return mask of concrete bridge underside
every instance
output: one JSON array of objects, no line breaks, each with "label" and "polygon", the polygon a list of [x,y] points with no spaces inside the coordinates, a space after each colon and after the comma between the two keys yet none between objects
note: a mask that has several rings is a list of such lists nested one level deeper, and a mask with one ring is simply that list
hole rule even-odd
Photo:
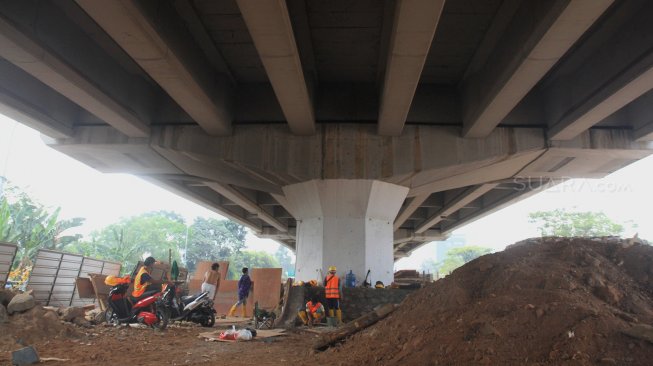
[{"label": "concrete bridge underside", "polygon": [[314,279],[332,263],[361,277],[371,268],[375,279],[391,281],[392,263],[426,242],[444,238],[454,229],[549,186],[571,178],[599,178],[650,154],[653,137],[653,2],[642,0],[331,0],[137,0],[46,0],[42,1],[0,1],[0,111],[40,131],[49,145],[103,172],[130,172],[197,202],[251,228],[258,236],[274,239],[297,251],[299,279]]}]

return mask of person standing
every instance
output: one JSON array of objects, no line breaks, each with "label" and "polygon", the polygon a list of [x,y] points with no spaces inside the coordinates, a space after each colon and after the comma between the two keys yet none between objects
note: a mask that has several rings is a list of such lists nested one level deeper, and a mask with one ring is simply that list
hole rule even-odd
[{"label": "person standing", "polygon": [[203,282],[201,286],[201,292],[209,292],[209,298],[214,300],[216,293],[219,288],[221,278],[219,270],[219,263],[213,263],[210,269],[205,272]]},{"label": "person standing", "polygon": [[246,307],[247,299],[249,295],[252,285],[251,279],[248,274],[248,268],[244,267],[242,270],[242,275],[238,283],[238,297],[239,299],[237,303],[233,305],[229,312],[228,316],[233,316],[238,306],[242,304],[242,317],[245,318],[246,316]]},{"label": "person standing", "polygon": [[342,284],[339,278],[336,274],[336,270],[337,270],[335,266],[328,267],[329,273],[324,280],[325,294],[329,317],[334,317],[334,314],[340,323],[342,323],[342,313],[340,309],[339,302],[343,298],[342,293]]}]

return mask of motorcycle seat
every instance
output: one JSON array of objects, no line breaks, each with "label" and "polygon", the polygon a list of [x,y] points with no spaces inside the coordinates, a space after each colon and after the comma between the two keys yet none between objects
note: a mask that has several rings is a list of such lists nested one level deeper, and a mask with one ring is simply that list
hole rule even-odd
[{"label": "motorcycle seat", "polygon": [[185,304],[187,304],[193,301],[202,294],[200,293],[198,294],[186,296],[182,296],[181,299],[181,301]]}]

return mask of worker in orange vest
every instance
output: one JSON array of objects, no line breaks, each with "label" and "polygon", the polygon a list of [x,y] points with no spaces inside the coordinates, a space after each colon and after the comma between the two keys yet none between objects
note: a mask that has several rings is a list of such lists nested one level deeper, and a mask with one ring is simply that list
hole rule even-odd
[{"label": "worker in orange vest", "polygon": [[153,280],[151,276],[151,272],[156,259],[150,256],[145,259],[142,266],[137,273],[134,280],[134,288],[132,292],[132,297],[139,299],[144,297],[153,295],[155,293],[161,291],[161,285],[153,283]]},{"label": "worker in orange vest", "polygon": [[318,296],[314,296],[305,304],[305,308],[301,308],[299,311],[299,316],[302,321],[304,325],[312,326],[321,322],[325,315],[325,310],[323,305],[319,301]]},{"label": "worker in orange vest", "polygon": [[335,266],[328,267],[329,273],[324,280],[325,294],[327,305],[329,317],[334,317],[334,314],[340,323],[342,323],[342,313],[340,307],[339,301],[343,299],[342,290],[342,284],[339,278],[336,274],[336,270],[337,270]]}]

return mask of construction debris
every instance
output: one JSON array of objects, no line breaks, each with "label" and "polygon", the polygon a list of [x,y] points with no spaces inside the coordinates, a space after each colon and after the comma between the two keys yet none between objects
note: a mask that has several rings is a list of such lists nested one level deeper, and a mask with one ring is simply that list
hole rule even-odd
[{"label": "construction debris", "polygon": [[408,289],[413,289],[420,288],[433,281],[432,274],[420,273],[416,270],[400,270],[394,273],[394,281],[390,286],[391,288]]},{"label": "construction debris", "polygon": [[553,364],[591,365],[596,364],[648,365],[653,353],[653,274],[653,247],[611,237],[606,238],[541,238],[524,241],[511,246],[504,251],[479,258],[454,271],[451,275],[409,295],[399,308],[384,320],[352,336],[344,343],[319,354],[314,362],[349,365],[366,364],[384,365],[407,364],[461,365],[526,364],[532,365]]},{"label": "construction debris", "polygon": [[330,332],[323,333],[315,344],[313,349],[322,350],[331,345],[351,335],[368,327],[389,315],[391,313],[397,308],[397,305],[391,304],[386,304],[378,309],[360,317]]}]

